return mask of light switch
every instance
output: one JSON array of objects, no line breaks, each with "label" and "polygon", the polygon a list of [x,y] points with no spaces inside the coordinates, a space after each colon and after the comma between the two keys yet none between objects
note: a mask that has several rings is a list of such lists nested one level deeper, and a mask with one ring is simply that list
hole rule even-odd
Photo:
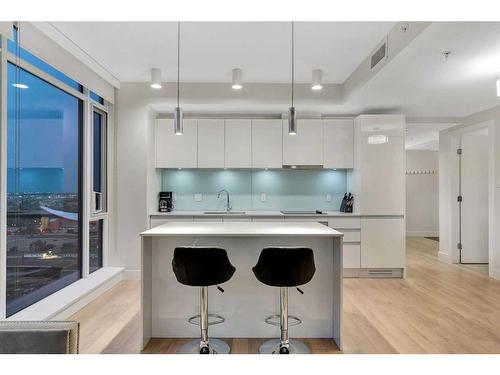
[{"label": "light switch", "polygon": [[201,202],[203,199],[202,193],[195,193],[194,196],[194,200],[197,202]]},{"label": "light switch", "polygon": [[266,202],[267,200],[267,194],[265,193],[261,193],[260,196],[260,201],[262,202]]},{"label": "light switch", "polygon": [[172,197],[173,202],[177,201],[177,196],[175,192],[174,194],[173,192]]},{"label": "light switch", "polygon": [[328,192],[325,196],[325,201],[327,202],[331,202],[332,198],[331,194],[329,193]]}]

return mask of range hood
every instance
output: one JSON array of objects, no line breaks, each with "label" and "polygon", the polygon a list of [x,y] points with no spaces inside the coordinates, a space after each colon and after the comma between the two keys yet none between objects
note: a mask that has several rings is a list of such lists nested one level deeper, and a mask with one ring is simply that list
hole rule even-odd
[{"label": "range hood", "polygon": [[305,170],[320,169],[324,169],[323,165],[282,165],[283,169],[296,169]]}]

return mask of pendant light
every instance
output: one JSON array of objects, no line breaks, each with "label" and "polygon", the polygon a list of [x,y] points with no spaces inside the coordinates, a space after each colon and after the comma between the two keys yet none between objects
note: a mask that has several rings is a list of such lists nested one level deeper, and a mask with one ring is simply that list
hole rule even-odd
[{"label": "pendant light", "polygon": [[496,82],[497,96],[500,97],[500,80],[499,78]]},{"label": "pendant light", "polygon": [[183,135],[183,116],[182,111],[179,105],[180,89],[180,22],[179,20],[177,30],[178,38],[177,42],[178,42],[177,54],[178,62],[177,66],[178,70],[177,79],[177,105],[174,111],[174,131],[176,135]]},{"label": "pendant light", "polygon": [[161,89],[162,87],[161,73],[161,69],[157,68],[152,68],[151,71],[151,80],[150,87],[154,89]]},{"label": "pendant light", "polygon": [[237,90],[241,90],[242,88],[242,70],[239,68],[236,68],[232,69],[232,89]]},{"label": "pendant light", "polygon": [[294,106],[294,60],[295,56],[294,52],[294,23],[292,20],[291,26],[292,36],[291,40],[292,42],[292,46],[291,50],[292,50],[291,73],[291,106],[288,111],[288,135],[297,135],[297,123],[296,112]]},{"label": "pendant light", "polygon": [[322,89],[323,88],[322,83],[322,70],[320,69],[314,69],[312,72],[312,85],[311,89],[317,91]]}]

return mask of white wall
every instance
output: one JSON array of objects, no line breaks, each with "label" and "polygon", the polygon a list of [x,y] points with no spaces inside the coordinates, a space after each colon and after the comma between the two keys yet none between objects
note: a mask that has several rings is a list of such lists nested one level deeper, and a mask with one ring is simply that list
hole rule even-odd
[{"label": "white wall", "polygon": [[458,181],[458,169],[456,151],[459,145],[458,139],[460,134],[472,129],[488,127],[491,140],[489,163],[491,180],[489,184],[489,217],[488,221],[490,230],[489,235],[489,275],[500,280],[500,236],[496,235],[500,230],[500,133],[497,129],[500,125],[500,106],[463,118],[461,126],[445,130],[440,132],[440,215],[440,236],[439,255],[440,259],[452,263],[458,262],[458,251],[456,247],[458,236],[458,205],[456,201]]},{"label": "white wall", "polygon": [[406,232],[407,236],[439,236],[439,178],[438,174],[439,164],[439,155],[438,151],[426,150],[411,150],[406,152],[406,168],[407,172],[435,171],[435,174],[406,174]]},{"label": "white wall", "polygon": [[140,266],[140,233],[148,228],[148,198],[148,188],[152,181],[151,177],[152,163],[152,152],[149,145],[154,129],[153,124],[156,114],[149,106],[151,90],[144,90],[145,84],[123,84],[117,92],[116,97],[115,117],[116,121],[115,135],[116,143],[116,155],[114,197],[116,219],[115,224],[115,248],[110,257],[110,265],[126,267],[125,277],[138,278]]}]

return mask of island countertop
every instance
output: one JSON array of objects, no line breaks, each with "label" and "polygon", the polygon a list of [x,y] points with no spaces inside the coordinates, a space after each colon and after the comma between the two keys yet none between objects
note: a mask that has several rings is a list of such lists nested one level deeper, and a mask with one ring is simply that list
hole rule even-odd
[{"label": "island countertop", "polygon": [[236,237],[269,236],[292,237],[342,237],[343,234],[331,228],[316,222],[168,222],[140,233],[142,237],[157,236],[225,236]]}]

